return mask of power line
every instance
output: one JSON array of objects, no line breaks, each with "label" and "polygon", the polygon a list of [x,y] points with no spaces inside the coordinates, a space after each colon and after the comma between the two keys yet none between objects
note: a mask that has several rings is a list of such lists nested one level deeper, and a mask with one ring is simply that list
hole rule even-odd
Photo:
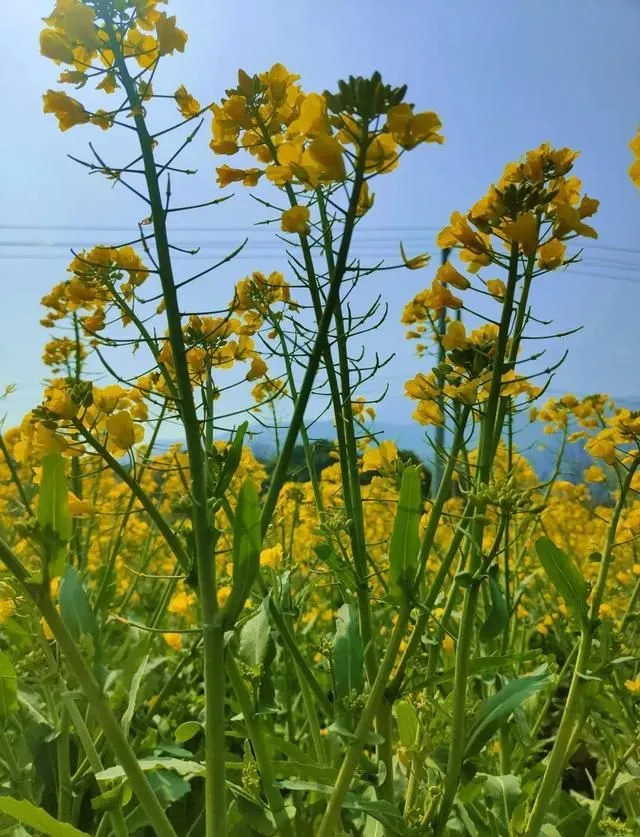
[{"label": "power line", "polygon": [[[65,224],[57,225],[35,224],[0,224],[0,230],[11,231],[62,231],[72,232],[79,231],[102,232],[129,232],[133,229],[135,222],[127,226],[121,226],[97,224]],[[170,228],[172,232],[204,232],[208,233],[223,232],[234,232],[271,233],[274,229],[269,225],[261,224],[246,226],[187,226]],[[361,226],[357,229],[359,233],[391,232],[415,232],[420,233],[440,231],[443,226],[427,225],[382,225],[378,226]],[[581,249],[596,249],[627,253],[640,254],[640,248],[586,242],[580,245]]]},{"label": "power line", "polygon": [[[634,284],[640,284],[640,275],[636,279],[632,276],[623,276],[600,272],[572,268],[562,272],[567,277],[584,277],[595,278],[607,281],[619,281]],[[36,253],[0,253],[0,261],[65,261],[69,259],[69,254],[65,252],[60,254],[48,253],[44,254]],[[288,261],[288,256],[281,248],[274,249],[269,252],[244,252],[237,255],[230,261],[241,260],[256,260]],[[398,258],[397,253],[390,253],[383,251],[358,251],[356,247],[353,254],[354,258],[381,261],[389,260]],[[172,255],[174,261],[190,261],[194,260],[215,261],[216,254],[195,253],[195,254]],[[640,274],[640,263],[637,268]],[[398,268],[403,267],[399,263]]]}]

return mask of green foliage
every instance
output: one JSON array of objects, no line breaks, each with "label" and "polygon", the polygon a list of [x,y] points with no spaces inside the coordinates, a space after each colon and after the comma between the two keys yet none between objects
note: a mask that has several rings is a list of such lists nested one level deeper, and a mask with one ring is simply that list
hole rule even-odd
[{"label": "green foliage", "polygon": [[4,813],[18,822],[31,828],[48,837],[88,837],[85,833],[66,822],[61,822],[39,807],[26,800],[19,800],[6,796],[0,796],[0,813]]},{"label": "green foliage", "polygon": [[364,662],[364,652],[359,629],[357,610],[352,604],[344,604],[339,610],[336,620],[336,629],[332,649],[332,660],[335,683],[336,699],[342,702],[346,701],[354,694],[361,694],[364,684],[363,670]]},{"label": "green foliage", "polygon": [[11,660],[7,654],[0,652],[0,723],[6,722],[16,710],[18,705],[17,676]]},{"label": "green foliage", "polygon": [[471,758],[479,753],[490,740],[518,706],[526,699],[532,695],[548,681],[548,676],[544,673],[512,680],[494,695],[485,700],[478,709],[468,731],[465,750],[465,758]]},{"label": "green foliage", "polygon": [[392,595],[398,598],[410,594],[417,566],[420,546],[419,527],[422,503],[419,472],[417,468],[410,466],[403,472],[397,509],[389,544],[389,584]]},{"label": "green foliage", "polygon": [[588,626],[588,611],[587,604],[588,588],[582,576],[569,557],[548,538],[544,537],[536,540],[536,550],[543,567],[549,578],[559,593],[565,600],[567,606],[576,620],[583,629]]},{"label": "green foliage", "polygon": [[38,518],[44,545],[47,573],[50,578],[62,575],[66,558],[66,547],[72,536],[73,530],[73,523],[68,504],[68,490],[64,459],[60,453],[48,453],[43,457],[41,482],[38,503]]},{"label": "green foliage", "polygon": [[223,610],[223,621],[226,627],[233,627],[249,595],[259,569],[260,553],[262,546],[262,539],[260,525],[260,507],[258,495],[253,481],[249,478],[244,481],[240,490],[233,526],[233,575],[232,592]]}]

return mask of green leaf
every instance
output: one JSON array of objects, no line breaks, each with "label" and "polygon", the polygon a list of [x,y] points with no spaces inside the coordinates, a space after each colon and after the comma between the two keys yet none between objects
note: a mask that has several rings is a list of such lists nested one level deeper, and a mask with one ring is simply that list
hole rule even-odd
[{"label": "green leaf", "polygon": [[[173,803],[181,799],[189,793],[191,789],[189,782],[182,776],[171,770],[160,770],[150,774],[148,778],[152,789],[165,810]],[[137,806],[126,818],[126,824],[129,834],[133,834],[150,824],[147,814],[141,806]]]},{"label": "green leaf", "polygon": [[[157,758],[140,759],[138,763],[141,769],[146,772],[161,770],[166,770],[173,771],[182,776],[188,777],[193,776],[203,776],[206,772],[205,765],[198,762],[173,758],[155,757]],[[120,765],[116,765],[94,774],[97,782],[113,782],[126,777],[126,773]]]},{"label": "green leaf", "polygon": [[392,596],[396,596],[412,584],[417,568],[420,544],[419,527],[422,505],[421,483],[418,467],[410,466],[403,471],[398,505],[389,544],[389,560],[390,564],[389,579]]},{"label": "green leaf", "polygon": [[335,574],[337,580],[346,593],[354,592],[356,586],[355,577],[353,570],[349,564],[341,558],[329,544],[325,543],[314,544],[313,549],[320,561],[328,566]]},{"label": "green leaf", "polygon": [[248,428],[248,422],[245,421],[239,426],[234,435],[232,442],[226,450],[225,458],[216,489],[216,497],[223,497],[227,490],[235,473],[237,470],[241,460],[243,443],[246,432]]},{"label": "green leaf", "polygon": [[17,677],[14,667],[9,657],[4,653],[0,651],[0,721],[4,721],[10,718],[18,708],[18,700]]},{"label": "green leaf", "polygon": [[315,763],[312,757],[292,742],[286,740],[276,735],[267,732],[265,736],[270,746],[273,751],[287,755],[291,760],[301,762],[307,764],[311,764]]},{"label": "green leaf", "polygon": [[86,833],[65,822],[60,822],[42,809],[25,800],[17,800],[8,796],[0,796],[0,812],[6,814],[24,825],[50,837],[87,837]]},{"label": "green leaf", "polygon": [[250,666],[259,666],[263,665],[267,657],[272,640],[268,615],[268,604],[269,596],[265,596],[254,616],[244,623],[240,632],[238,655],[243,662]]},{"label": "green leaf", "polygon": [[81,579],[76,569],[69,564],[65,569],[60,588],[58,599],[62,618],[73,637],[78,640],[84,635],[92,636],[96,644],[98,639],[98,624]]},{"label": "green leaf", "polygon": [[142,661],[138,667],[132,679],[129,691],[129,697],[127,707],[123,715],[121,724],[123,729],[124,734],[128,737],[132,720],[137,706],[138,695],[144,674],[146,670],[149,659],[149,655],[145,655]]},{"label": "green leaf", "polygon": [[259,570],[260,556],[262,545],[259,498],[252,480],[248,477],[241,487],[234,519],[232,556],[233,560],[233,574],[232,591],[223,609],[223,620],[226,629],[232,629],[245,604]]},{"label": "green leaf", "polygon": [[338,775],[338,769],[330,766],[289,761],[287,760],[274,760],[273,765],[277,776],[299,778],[326,783],[335,783]]},{"label": "green leaf", "polygon": [[400,742],[404,748],[408,749],[414,747],[417,733],[419,727],[419,723],[416,711],[413,705],[409,701],[403,700],[398,702],[395,706]]},{"label": "green leaf", "polygon": [[[493,655],[474,659],[469,662],[469,675],[475,675],[487,672],[496,673],[502,669],[513,664],[517,664],[535,659],[542,654],[541,649],[532,649],[526,652],[503,655]],[[434,686],[453,681],[455,676],[455,668],[453,666],[416,685],[411,684],[410,692],[428,686]]]},{"label": "green leaf", "polygon": [[398,835],[398,837],[404,837],[407,833],[406,824],[402,815],[397,807],[391,803],[385,800],[372,800],[364,799],[352,793],[347,793],[345,797],[344,807],[351,810],[364,812],[375,819],[388,829],[391,834]]},{"label": "green leaf", "polygon": [[522,789],[520,780],[517,776],[510,774],[505,775],[486,775],[484,787],[485,792],[496,808],[499,816],[505,826],[510,822],[511,816],[522,794]]},{"label": "green leaf", "polygon": [[337,613],[336,630],[332,650],[332,658],[335,681],[336,699],[341,700],[349,697],[354,690],[358,693],[362,692],[364,685],[363,669],[364,663],[364,651],[359,630],[357,611],[354,604],[344,604]]},{"label": "green leaf", "polygon": [[628,772],[621,772],[617,777],[615,781],[614,785],[612,789],[612,793],[630,783],[640,781],[640,775],[634,775]]},{"label": "green leaf", "polygon": [[[363,798],[351,792],[347,792],[344,798],[343,807],[347,809],[366,813],[384,825],[393,834],[402,837],[407,834],[404,819],[397,807],[386,800],[371,800]],[[311,791],[326,795],[332,794],[334,789],[332,786],[313,782],[309,782],[292,779],[275,782],[275,786],[284,789],[303,791]]]},{"label": "green leaf", "polygon": [[66,545],[72,537],[73,523],[68,502],[68,490],[64,459],[60,453],[47,453],[42,460],[42,471],[38,505],[38,519],[44,540],[49,577],[57,577],[62,575],[66,557]]},{"label": "green leaf", "polygon": [[125,806],[132,796],[131,790],[127,783],[123,781],[122,783],[107,790],[97,796],[92,798],[91,804],[93,811],[112,811]]},{"label": "green leaf", "polygon": [[239,796],[233,801],[243,822],[255,832],[266,837],[270,837],[276,833],[276,825],[271,811],[256,803],[248,800],[243,797]]},{"label": "green leaf", "polygon": [[493,736],[516,708],[527,698],[536,692],[549,679],[545,673],[534,676],[517,678],[509,682],[500,691],[483,702],[477,712],[468,733],[465,754],[465,759],[471,758],[479,753],[485,745]]},{"label": "green leaf", "polygon": [[508,620],[508,612],[506,602],[501,588],[497,579],[498,569],[496,565],[489,570],[488,580],[491,603],[491,607],[483,624],[480,629],[479,636],[481,641],[485,642],[501,634]]},{"label": "green leaf", "polygon": [[538,556],[547,575],[558,592],[565,601],[568,608],[583,628],[588,627],[588,610],[587,603],[588,589],[585,581],[577,568],[568,556],[547,537],[542,537],[536,541],[536,549]]},{"label": "green leaf", "polygon": [[177,743],[184,743],[193,739],[197,735],[203,731],[203,725],[196,721],[186,721],[178,726],[175,732],[174,738]]}]

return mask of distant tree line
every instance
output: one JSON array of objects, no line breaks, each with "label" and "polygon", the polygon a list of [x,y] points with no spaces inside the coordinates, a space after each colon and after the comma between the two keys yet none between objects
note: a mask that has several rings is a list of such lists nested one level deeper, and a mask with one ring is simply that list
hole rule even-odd
[{"label": "distant tree line", "polygon": [[[315,476],[319,479],[322,471],[336,461],[329,453],[335,449],[334,443],[327,439],[320,439],[313,443],[313,468]],[[299,443],[293,450],[288,471],[288,480],[295,482],[307,482],[310,478],[303,446]],[[426,500],[430,495],[432,480],[432,472],[422,458],[416,453],[409,449],[398,449],[399,456],[403,463],[422,467],[424,475],[422,483],[423,491],[423,496]],[[380,475],[376,469],[360,473],[360,485],[369,485],[374,476]],[[273,456],[267,459],[260,459],[270,477],[278,458]]]}]

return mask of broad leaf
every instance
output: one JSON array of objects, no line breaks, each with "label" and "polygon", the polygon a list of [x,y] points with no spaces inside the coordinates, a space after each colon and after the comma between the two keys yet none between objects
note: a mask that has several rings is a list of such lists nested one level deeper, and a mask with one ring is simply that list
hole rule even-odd
[{"label": "broad leaf", "polygon": [[0,813],[6,814],[24,825],[50,837],[87,837],[86,833],[65,822],[61,822],[53,817],[44,810],[25,800],[17,800],[8,796],[0,796]]},{"label": "broad leaf", "polygon": [[62,575],[66,558],[66,546],[72,536],[73,524],[68,501],[68,489],[64,459],[60,453],[47,453],[42,460],[42,471],[38,504],[38,519],[44,539],[49,576],[53,578]]},{"label": "broad leaf", "polygon": [[404,748],[408,749],[414,746],[419,725],[418,717],[414,707],[409,701],[403,700],[396,703],[395,710],[397,719],[400,742]]},{"label": "broad leaf", "polygon": [[193,739],[196,735],[200,734],[203,730],[202,724],[196,721],[186,721],[179,725],[176,730],[174,736],[176,742],[180,743],[184,743]]},{"label": "broad leaf", "polygon": [[81,579],[76,569],[69,564],[65,569],[58,598],[62,618],[73,637],[78,640],[84,635],[92,636],[96,644],[98,637],[98,624]]},{"label": "broad leaf", "polygon": [[[152,773],[148,776],[149,783],[164,809],[168,808],[171,804],[185,797],[192,790],[189,782],[182,776],[171,770],[160,770]],[[137,806],[126,818],[126,823],[129,834],[134,834],[150,824],[146,813],[141,806]]]},{"label": "broad leaf", "polygon": [[508,826],[513,812],[522,794],[521,781],[516,775],[509,774],[507,775],[487,775],[484,787],[485,792],[493,804],[497,814],[502,821],[504,826]]},{"label": "broad leaf", "polygon": [[422,505],[421,483],[418,467],[410,466],[403,473],[398,504],[389,545],[389,578],[391,594],[396,597],[413,582],[418,563],[419,550],[420,546],[419,527]]},{"label": "broad leaf", "polygon": [[640,782],[640,775],[634,775],[628,772],[621,772],[617,777],[613,786],[612,793],[630,783],[636,782]]},{"label": "broad leaf", "polygon": [[497,693],[486,700],[479,707],[468,733],[465,754],[467,759],[477,755],[517,707],[527,698],[536,692],[548,679],[546,673],[533,676],[523,677],[512,680]]},{"label": "broad leaf", "polygon": [[536,541],[536,548],[538,556],[547,575],[558,592],[565,601],[568,608],[583,628],[588,627],[588,610],[587,603],[588,589],[585,581],[577,568],[565,552],[560,549],[547,537],[542,537]]},{"label": "broad leaf", "polygon": [[[155,758],[140,759],[138,762],[140,768],[145,772],[161,770],[173,771],[184,777],[197,776],[203,776],[206,772],[205,765],[198,762],[173,758],[169,758],[159,757]],[[126,777],[126,773],[120,765],[116,765],[94,774],[97,782],[113,782]]]},{"label": "broad leaf", "polygon": [[224,623],[227,629],[232,629],[245,604],[259,570],[260,556],[262,541],[260,521],[260,507],[258,495],[252,480],[248,477],[241,487],[233,525],[233,546],[232,550],[233,566],[232,591],[224,607]]},{"label": "broad leaf", "polygon": [[300,778],[323,783],[335,783],[338,775],[338,768],[322,765],[299,762],[276,760],[273,765],[277,776]]},{"label": "broad leaf", "polygon": [[336,631],[333,643],[332,657],[335,680],[336,698],[341,701],[349,697],[354,691],[360,694],[364,687],[363,669],[364,665],[364,650],[359,630],[357,610],[353,604],[344,604],[338,612],[336,623]]},{"label": "broad leaf", "polygon": [[263,599],[261,604],[257,609],[255,615],[245,622],[240,632],[238,655],[243,662],[250,666],[260,666],[264,664],[272,641],[268,613],[268,596]]},{"label": "broad leaf", "polygon": [[508,611],[504,595],[497,579],[498,571],[497,565],[489,570],[488,580],[491,603],[491,607],[488,613],[485,621],[481,627],[479,634],[481,641],[486,642],[502,633],[507,622],[508,618]]},{"label": "broad leaf", "polygon": [[18,707],[18,700],[17,677],[14,667],[9,657],[4,653],[0,651],[0,721],[4,721],[10,718],[14,714]]}]

